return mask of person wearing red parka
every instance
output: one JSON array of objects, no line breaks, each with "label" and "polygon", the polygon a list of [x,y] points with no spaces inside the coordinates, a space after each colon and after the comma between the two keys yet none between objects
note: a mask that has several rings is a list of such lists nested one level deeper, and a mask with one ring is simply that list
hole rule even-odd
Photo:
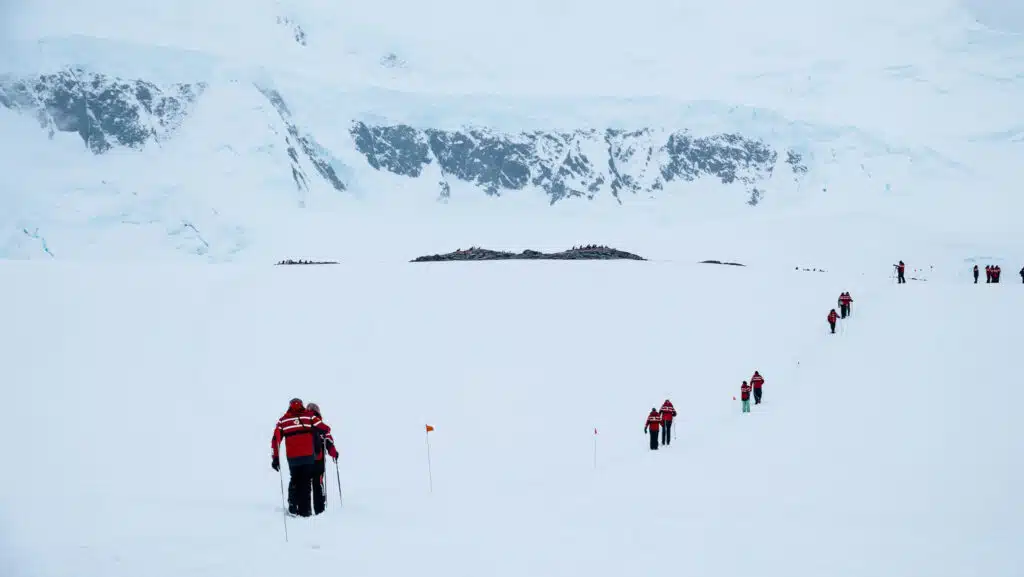
[{"label": "person wearing red parka", "polygon": [[762,389],[764,382],[763,377],[756,370],[750,381],[753,390],[754,404],[761,404],[762,394]]},{"label": "person wearing red parka", "polygon": [[827,317],[828,322],[830,326],[831,332],[833,334],[835,333],[836,323],[838,319],[838,315],[835,310],[836,309],[831,309],[831,310]]},{"label": "person wearing red parka", "polygon": [[311,492],[316,460],[316,450],[317,434],[329,435],[331,431],[318,415],[306,408],[301,399],[293,398],[286,413],[278,420],[274,430],[271,444],[272,448],[272,468],[276,471],[280,471],[279,446],[284,443],[288,461],[290,476],[288,495],[289,514],[307,517],[312,515]]},{"label": "person wearing red parka", "polygon": [[651,411],[647,418],[644,430],[645,433],[649,433],[650,439],[650,450],[658,450],[658,434],[662,420],[658,411],[652,407]]},{"label": "person wearing red parka", "polygon": [[741,390],[742,412],[745,413],[750,413],[750,402],[751,386],[746,382],[748,381],[743,381],[741,385]]},{"label": "person wearing red parka", "polygon": [[670,444],[671,438],[671,429],[673,420],[677,413],[673,405],[670,400],[666,399],[660,409],[660,413],[662,428],[662,444],[666,445]]}]

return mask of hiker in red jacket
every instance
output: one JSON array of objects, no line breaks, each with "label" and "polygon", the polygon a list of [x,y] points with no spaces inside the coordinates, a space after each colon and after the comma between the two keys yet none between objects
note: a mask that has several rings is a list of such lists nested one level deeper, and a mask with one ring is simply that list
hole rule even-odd
[{"label": "hiker in red jacket", "polygon": [[905,273],[905,264],[901,259],[896,266],[898,276],[897,280],[899,284],[906,284]]},{"label": "hiker in red jacket", "polygon": [[993,267],[993,283],[999,283],[1000,281],[1001,272],[1001,268],[998,264]]},{"label": "hiker in red jacket", "polygon": [[660,409],[660,413],[662,428],[662,445],[669,445],[671,440],[671,428],[673,420],[677,413],[673,405],[670,400],[666,399]]},{"label": "hiker in red jacket", "polygon": [[745,413],[750,413],[750,400],[751,386],[746,382],[748,381],[743,381],[741,385],[741,390],[742,412]]},{"label": "hiker in red jacket", "polygon": [[650,450],[658,450],[658,437],[661,421],[661,417],[657,410],[652,407],[651,411],[646,421],[644,432],[650,434]]},{"label": "hiker in red jacket", "polygon": [[833,334],[835,333],[836,323],[838,319],[838,315],[833,307],[827,317],[828,322],[830,326],[831,332]]},{"label": "hiker in red jacket", "polygon": [[750,385],[752,386],[754,399],[754,404],[761,404],[762,396],[762,387],[765,381],[758,371],[755,371],[750,381]]},{"label": "hiker in red jacket", "polygon": [[[314,448],[315,461],[312,482],[312,491],[313,513],[319,516],[326,508],[326,486],[325,479],[326,461],[325,457],[329,455],[336,463],[339,456],[335,446],[333,437],[330,432],[325,433],[317,429]],[[309,402],[306,408],[322,420],[323,419],[320,408],[317,403]]]},{"label": "hiker in red jacket", "polygon": [[993,274],[991,265],[986,265],[985,269],[986,275],[986,284],[988,284],[992,282]]},{"label": "hiker in red jacket", "polygon": [[318,434],[330,435],[331,431],[321,418],[305,407],[301,399],[293,398],[286,413],[281,417],[275,427],[272,439],[272,469],[280,472],[279,447],[284,442],[290,473],[288,496],[288,513],[307,517],[312,515],[311,492],[316,460],[316,439]]},{"label": "hiker in red jacket", "polygon": [[974,284],[978,284],[979,276],[979,269],[978,265],[974,265],[973,270],[973,272]]},{"label": "hiker in red jacket", "polygon": [[852,313],[852,302],[854,302],[849,292],[848,291],[843,294],[842,299],[844,305],[846,310],[846,316],[850,316]]}]

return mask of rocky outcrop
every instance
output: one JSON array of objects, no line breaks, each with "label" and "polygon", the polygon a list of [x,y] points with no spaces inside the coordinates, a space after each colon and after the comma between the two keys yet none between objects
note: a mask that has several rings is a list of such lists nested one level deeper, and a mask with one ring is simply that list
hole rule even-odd
[{"label": "rocky outcrop", "polygon": [[[436,165],[442,176],[439,186],[440,197],[447,197],[451,179],[472,183],[493,196],[532,185],[545,190],[552,204],[570,196],[591,198],[606,189],[618,199],[624,194],[663,189],[667,182],[714,178],[724,184],[741,183],[748,191],[750,204],[758,204],[764,192],[763,183],[773,176],[779,156],[778,151],[763,141],[732,133],[698,136],[686,130],[664,133],[652,129],[554,132],[502,133],[483,128],[450,131],[418,128],[407,125],[371,125],[357,120],[350,130],[357,149],[374,169],[412,178],[421,177],[429,166]],[[801,155],[787,149],[785,162],[797,178],[808,172]]]},{"label": "rocky outcrop", "polygon": [[117,146],[140,148],[150,141],[160,141],[169,137],[181,124],[206,87],[205,83],[175,84],[163,87],[141,80],[125,80],[76,69],[69,69],[53,74],[44,74],[31,79],[18,79],[0,76],[0,106],[33,116],[52,134],[58,132],[77,132],[87,147],[97,155]]},{"label": "rocky outcrop", "polygon": [[418,257],[410,262],[468,261],[497,260],[636,260],[642,261],[647,259],[631,253],[603,246],[592,245],[583,247],[573,247],[572,249],[555,253],[544,253],[532,250],[526,250],[520,253],[490,250],[475,247],[465,250],[460,249],[450,253]]}]

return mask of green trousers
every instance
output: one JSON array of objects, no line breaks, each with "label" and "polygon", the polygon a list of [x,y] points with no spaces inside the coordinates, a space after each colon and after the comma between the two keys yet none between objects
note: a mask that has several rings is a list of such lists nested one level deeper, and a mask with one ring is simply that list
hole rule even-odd
[{"label": "green trousers", "polygon": [[742,400],[742,412],[747,413],[751,412],[750,411],[750,401],[751,400],[747,399],[746,400]]}]

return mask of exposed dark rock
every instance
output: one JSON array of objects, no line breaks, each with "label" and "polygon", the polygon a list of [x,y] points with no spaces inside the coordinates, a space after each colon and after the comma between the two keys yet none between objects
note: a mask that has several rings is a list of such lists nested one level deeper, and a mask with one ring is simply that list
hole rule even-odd
[{"label": "exposed dark rock", "polygon": [[725,262],[717,260],[705,260],[700,262],[700,264],[712,264],[734,266],[745,267],[746,265],[740,263],[732,262]]},{"label": "exposed dark rock", "polygon": [[370,166],[378,170],[383,170],[404,176],[417,177],[421,175],[423,167],[431,162],[427,142],[426,135],[406,126],[372,127],[357,121],[350,130],[357,148],[365,155]]},{"label": "exposed dark rock", "polygon": [[161,141],[177,129],[206,87],[205,83],[177,84],[161,87],[143,80],[124,80],[73,68],[53,74],[43,74],[30,80],[0,77],[0,105],[35,117],[42,127],[50,131],[51,136],[56,132],[77,132],[92,153],[101,154],[117,145],[139,149],[150,141]]},{"label": "exposed dark rock", "polygon": [[704,175],[710,175],[719,178],[723,184],[729,184],[737,180],[749,185],[771,175],[777,158],[777,153],[764,143],[758,140],[749,140],[737,134],[723,134],[706,137],[692,137],[687,130],[670,135],[665,148],[671,158],[661,171],[666,182],[678,179],[692,181]]},{"label": "exposed dark rock", "polygon": [[787,150],[787,156],[786,163],[790,165],[793,172],[799,176],[806,174],[808,172],[808,168],[803,163],[803,159],[802,155],[792,150]]},{"label": "exposed dark rock", "polygon": [[387,68],[404,68],[408,65],[403,59],[399,58],[395,53],[389,53],[384,56],[379,61],[381,65]]},{"label": "exposed dark rock", "polygon": [[302,46],[308,46],[308,41],[306,33],[302,27],[287,17],[283,17],[279,16],[277,19],[277,23],[289,29],[295,42]]},{"label": "exposed dark rock", "polygon": [[324,265],[339,264],[335,261],[318,261],[286,259],[276,263],[277,266],[284,265]]},{"label": "exposed dark rock", "polygon": [[[562,199],[574,197],[592,198],[606,188],[620,200],[622,194],[663,189],[666,182],[712,177],[726,184],[740,182],[747,188],[751,205],[759,204],[766,190],[757,184],[771,178],[778,156],[774,149],[760,140],[749,139],[737,134],[725,134],[697,137],[684,130],[669,134],[666,141],[658,142],[652,130],[625,130],[503,133],[480,128],[457,130],[419,129],[405,124],[377,126],[358,121],[349,129],[357,149],[374,169],[412,178],[419,177],[427,166],[436,162],[443,176],[475,184],[491,195],[501,195],[504,191],[519,190],[529,185],[538,186],[548,194],[552,204]],[[790,151],[794,171],[802,175],[799,155]]]},{"label": "exposed dark rock", "polygon": [[755,187],[750,190],[750,195],[747,204],[751,206],[757,206],[760,202],[764,191],[756,187]]},{"label": "exposed dark rock", "polygon": [[311,134],[300,132],[292,117],[292,114],[282,96],[276,90],[257,86],[260,91],[276,109],[285,124],[288,134],[285,138],[288,154],[292,162],[291,168],[293,179],[299,191],[304,192],[309,191],[309,180],[300,162],[296,146],[300,147],[305,156],[324,180],[328,182],[335,190],[342,191],[346,190],[346,186],[334,169],[330,152],[319,144]]},{"label": "exposed dark rock", "polygon": [[465,250],[460,249],[450,253],[418,257],[410,262],[468,261],[495,260],[641,260],[647,260],[634,254],[603,246],[591,245],[582,247],[575,247],[569,250],[553,253],[544,253],[532,250],[525,250],[520,253],[484,249],[475,247]]}]

